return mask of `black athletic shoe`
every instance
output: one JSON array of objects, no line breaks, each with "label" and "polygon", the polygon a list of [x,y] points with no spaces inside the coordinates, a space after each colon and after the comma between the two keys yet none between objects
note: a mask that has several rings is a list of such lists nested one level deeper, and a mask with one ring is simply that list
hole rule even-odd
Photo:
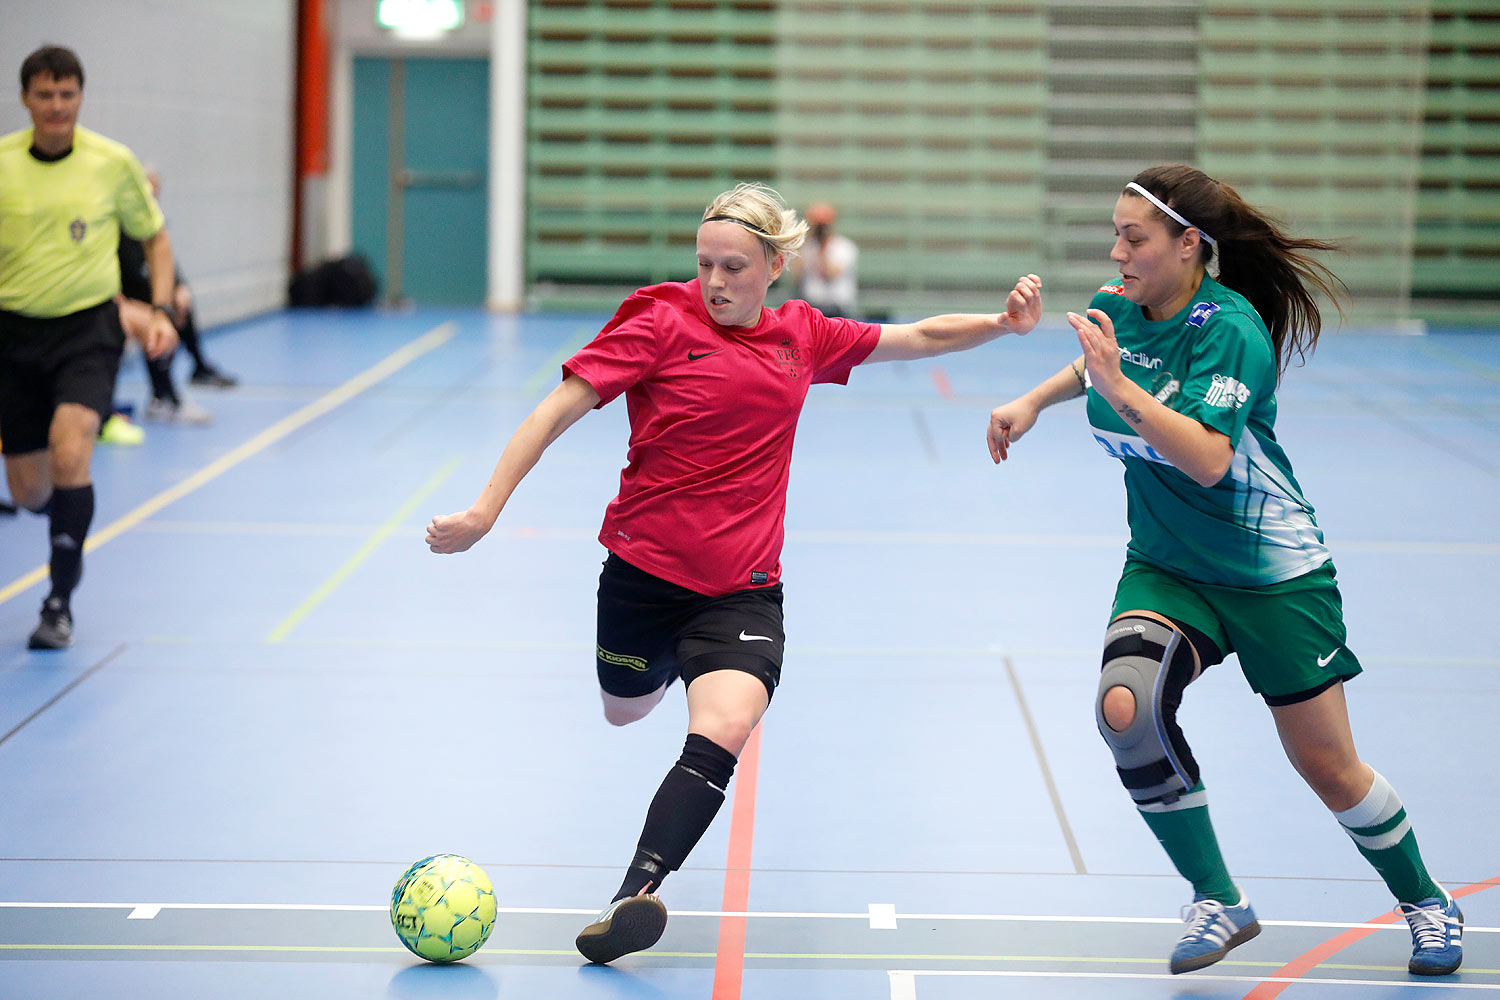
[{"label": "black athletic shoe", "polygon": [[580,932],[575,942],[579,953],[591,963],[606,964],[626,955],[652,947],[661,938],[667,923],[668,911],[656,895],[644,893],[616,901],[602,911],[598,919]]},{"label": "black athletic shoe", "polygon": [[190,377],[190,383],[194,385],[215,388],[232,388],[238,385],[237,379],[211,366],[204,366],[195,370]]},{"label": "black athletic shoe", "polygon": [[39,624],[29,638],[28,649],[37,650],[58,650],[68,648],[73,643],[73,626],[70,612],[60,599],[49,597],[42,607]]}]

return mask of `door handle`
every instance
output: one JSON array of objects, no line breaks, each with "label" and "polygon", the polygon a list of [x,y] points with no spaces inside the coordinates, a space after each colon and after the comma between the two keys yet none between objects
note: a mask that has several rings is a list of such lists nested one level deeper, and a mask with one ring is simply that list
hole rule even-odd
[{"label": "door handle", "polygon": [[403,168],[398,177],[398,185],[404,188],[470,189],[480,186],[483,176],[480,171],[417,171]]}]

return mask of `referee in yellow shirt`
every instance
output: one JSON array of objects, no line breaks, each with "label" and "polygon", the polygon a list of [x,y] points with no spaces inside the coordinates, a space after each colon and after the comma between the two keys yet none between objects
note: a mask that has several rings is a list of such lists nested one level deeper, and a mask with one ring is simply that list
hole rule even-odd
[{"label": "referee in yellow shirt", "polygon": [[0,439],[11,496],[19,505],[50,518],[50,591],[28,644],[31,649],[62,649],[71,644],[73,628],[70,598],[81,576],[83,547],[95,508],[90,466],[95,435],[111,411],[115,382],[125,338],[114,299],[122,286],[116,251],[121,230],[145,244],[156,312],[138,338],[149,357],[173,349],[177,340],[171,317],[174,266],[169,239],[142,167],[128,148],[76,125],[85,76],[77,56],[68,49],[46,45],[29,55],[21,66],[21,97],[34,127],[0,137]]}]

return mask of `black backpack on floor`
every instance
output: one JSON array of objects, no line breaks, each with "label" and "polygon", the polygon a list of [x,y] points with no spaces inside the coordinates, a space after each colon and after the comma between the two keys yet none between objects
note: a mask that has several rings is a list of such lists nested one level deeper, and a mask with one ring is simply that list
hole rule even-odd
[{"label": "black backpack on floor", "polygon": [[289,287],[289,303],[294,306],[318,306],[357,307],[368,306],[376,300],[379,287],[367,259],[362,254],[351,254],[344,257],[331,259],[301,271],[293,277]]}]

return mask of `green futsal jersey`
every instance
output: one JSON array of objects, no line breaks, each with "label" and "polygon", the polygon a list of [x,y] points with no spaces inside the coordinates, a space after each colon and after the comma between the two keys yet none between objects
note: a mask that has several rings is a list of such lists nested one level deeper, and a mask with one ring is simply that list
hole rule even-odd
[{"label": "green futsal jersey", "polygon": [[1229,437],[1235,452],[1229,470],[1215,486],[1204,488],[1161,456],[1091,387],[1087,394],[1087,414],[1094,437],[1106,452],[1124,464],[1130,533],[1128,555],[1190,580],[1233,587],[1261,587],[1299,577],[1323,565],[1330,557],[1314,515],[1275,436],[1277,359],[1266,325],[1245,298],[1205,275],[1201,286],[1184,310],[1166,321],[1149,321],[1118,285],[1105,285],[1090,304],[1107,312],[1114,324],[1124,374],[1167,406]]}]

